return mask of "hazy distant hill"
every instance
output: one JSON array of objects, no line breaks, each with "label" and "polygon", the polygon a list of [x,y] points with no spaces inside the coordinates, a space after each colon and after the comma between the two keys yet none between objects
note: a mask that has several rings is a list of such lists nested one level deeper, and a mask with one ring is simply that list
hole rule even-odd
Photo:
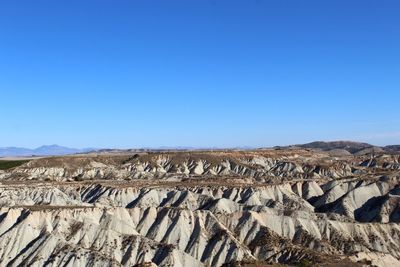
[{"label": "hazy distant hill", "polygon": [[21,156],[39,156],[60,155],[73,154],[87,152],[95,149],[87,148],[83,149],[79,149],[71,148],[55,145],[47,145],[36,148],[37,149],[32,149],[16,147],[10,147],[0,148],[0,157]]}]

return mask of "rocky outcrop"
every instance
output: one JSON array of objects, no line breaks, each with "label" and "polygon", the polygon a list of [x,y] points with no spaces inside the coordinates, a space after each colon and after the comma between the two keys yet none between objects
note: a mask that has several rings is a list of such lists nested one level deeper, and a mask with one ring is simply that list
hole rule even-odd
[{"label": "rocky outcrop", "polygon": [[304,261],[327,266],[339,266],[344,263],[359,265],[395,266],[400,264],[400,205],[399,174],[396,168],[385,168],[385,164],[395,164],[398,157],[394,155],[371,157],[357,156],[338,158],[314,152],[289,150],[270,152],[235,152],[193,154],[187,153],[148,154],[137,156],[90,157],[85,158],[75,157],[40,159],[1,173],[0,196],[0,266],[189,266],[219,266],[245,263],[264,264],[278,263],[292,265]]},{"label": "rocky outcrop", "polygon": [[268,181],[273,177],[279,180],[286,179],[336,179],[351,176],[355,174],[368,173],[374,168],[399,169],[399,158],[394,156],[381,159],[379,165],[374,163],[377,159],[365,157],[338,160],[328,154],[315,154],[304,151],[296,153],[282,153],[274,154],[272,150],[267,152],[249,152],[235,153],[231,152],[195,153],[182,152],[160,153],[155,153],[133,156],[127,156],[116,159],[106,156],[89,157],[75,156],[60,158],[51,158],[34,160],[20,166],[5,174],[0,174],[0,179],[25,180],[52,180],[56,181],[77,180],[96,180],[103,179],[110,180],[137,179],[181,179],[198,176],[205,177],[242,177]]}]

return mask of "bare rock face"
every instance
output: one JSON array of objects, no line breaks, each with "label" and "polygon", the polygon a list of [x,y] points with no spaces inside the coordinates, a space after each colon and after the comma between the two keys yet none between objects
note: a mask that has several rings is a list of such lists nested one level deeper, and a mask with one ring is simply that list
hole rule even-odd
[{"label": "bare rock face", "polygon": [[239,266],[265,266],[276,263],[292,265],[308,263],[325,266],[400,266],[400,217],[399,156],[395,154],[356,155],[297,149],[278,150],[150,153],[136,155],[90,155],[44,158],[30,161],[20,166],[0,172],[0,266]]}]

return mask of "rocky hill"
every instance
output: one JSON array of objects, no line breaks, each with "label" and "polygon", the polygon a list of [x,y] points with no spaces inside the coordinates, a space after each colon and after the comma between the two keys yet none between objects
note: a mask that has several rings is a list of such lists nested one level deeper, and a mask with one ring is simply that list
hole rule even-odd
[{"label": "rocky hill", "polygon": [[0,172],[0,266],[267,266],[272,264],[334,266],[400,266],[400,154],[390,153],[333,155],[325,150],[291,149],[248,151],[199,151],[143,153],[118,155],[86,155],[42,158],[20,163]]}]

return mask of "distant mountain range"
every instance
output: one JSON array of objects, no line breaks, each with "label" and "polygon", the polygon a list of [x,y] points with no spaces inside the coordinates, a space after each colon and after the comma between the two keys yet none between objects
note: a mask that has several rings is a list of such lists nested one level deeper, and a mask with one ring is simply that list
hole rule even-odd
[{"label": "distant mountain range", "polygon": [[57,145],[45,145],[39,147],[35,149],[22,148],[18,147],[8,147],[0,148],[0,157],[12,157],[35,156],[42,156],[59,155],[63,155],[80,153],[84,153],[95,150],[95,149],[91,148],[79,149],[65,147]]},{"label": "distant mountain range", "polygon": [[[0,157],[19,157],[42,156],[55,156],[90,152],[95,151],[99,153],[103,153],[143,151],[175,150],[202,150],[202,149],[191,147],[166,147],[152,148],[130,149],[102,149],[88,148],[80,149],[65,147],[57,145],[46,145],[33,149],[16,147],[10,147],[0,148]],[[287,149],[300,148],[326,151],[335,154],[362,155],[376,153],[400,153],[400,145],[376,146],[366,143],[347,141],[335,141],[331,142],[317,141],[311,143],[288,146],[276,146],[275,149]],[[247,150],[253,148],[245,147],[232,148],[232,149]],[[208,148],[211,149],[219,149],[217,148]]]}]

